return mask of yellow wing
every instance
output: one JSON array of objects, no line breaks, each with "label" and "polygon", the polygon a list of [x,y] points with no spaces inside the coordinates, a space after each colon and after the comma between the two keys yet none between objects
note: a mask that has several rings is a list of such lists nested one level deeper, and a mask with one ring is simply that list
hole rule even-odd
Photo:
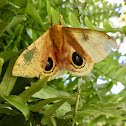
[{"label": "yellow wing", "polygon": [[47,31],[34,42],[26,49],[23,51],[17,60],[13,68],[12,74],[15,76],[27,77],[29,78],[36,77],[40,77],[44,74],[43,72],[45,68],[48,58],[50,51],[51,42],[49,32],[49,30]]},{"label": "yellow wing", "polygon": [[[90,57],[92,58],[95,63],[99,62],[105,58],[109,53],[111,50],[117,48],[117,45],[114,39],[111,38],[111,37],[104,33],[103,32],[89,29],[77,28],[64,27],[62,28],[63,30],[64,36],[68,36],[68,35],[75,39],[78,44],[87,52],[86,57],[88,56],[88,58],[87,59],[89,63],[93,61],[89,60],[88,59],[90,59]],[[76,46],[74,46],[72,41],[68,41],[70,45],[72,45],[76,51]],[[80,49],[81,51],[81,48]],[[85,55],[84,56],[85,58]]]}]

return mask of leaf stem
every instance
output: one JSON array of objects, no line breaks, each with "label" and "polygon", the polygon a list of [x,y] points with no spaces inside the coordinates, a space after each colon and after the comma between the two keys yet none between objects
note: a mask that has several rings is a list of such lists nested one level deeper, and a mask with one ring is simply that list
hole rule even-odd
[{"label": "leaf stem", "polygon": [[[81,89],[78,89],[77,92],[76,102],[74,112],[73,117],[75,117],[75,116],[77,113],[78,106],[79,102],[79,100]],[[73,120],[72,126],[74,126],[75,122],[74,118]]]}]

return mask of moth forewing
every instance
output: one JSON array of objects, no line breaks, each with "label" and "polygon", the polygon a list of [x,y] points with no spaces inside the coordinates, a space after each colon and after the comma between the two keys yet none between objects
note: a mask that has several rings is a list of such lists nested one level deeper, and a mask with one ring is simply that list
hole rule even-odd
[{"label": "moth forewing", "polygon": [[24,50],[18,58],[13,68],[12,73],[14,76],[18,76],[31,78],[34,77],[38,77],[40,76],[42,71],[43,71],[43,67],[42,69],[41,64],[47,65],[46,64],[48,57],[50,42],[48,37],[49,33],[49,31],[47,31],[41,36],[26,49]]}]

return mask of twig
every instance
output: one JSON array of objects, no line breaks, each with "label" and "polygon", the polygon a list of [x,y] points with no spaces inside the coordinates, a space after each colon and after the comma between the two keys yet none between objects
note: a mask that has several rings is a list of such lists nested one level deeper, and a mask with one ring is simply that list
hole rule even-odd
[{"label": "twig", "polygon": [[[77,92],[79,94],[77,94],[75,107],[73,117],[75,117],[77,113],[78,106],[79,102],[79,100],[81,89],[78,89]],[[74,126],[75,122],[74,118],[73,121],[72,126]]]}]

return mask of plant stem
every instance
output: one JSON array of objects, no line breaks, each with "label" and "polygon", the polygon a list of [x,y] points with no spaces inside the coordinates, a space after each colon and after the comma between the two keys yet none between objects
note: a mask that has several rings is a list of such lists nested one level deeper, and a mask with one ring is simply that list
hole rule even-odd
[{"label": "plant stem", "polygon": [[[76,102],[74,112],[73,116],[74,118],[77,113],[78,106],[79,102],[79,100],[81,89],[78,89],[77,92],[78,93],[76,98]],[[74,126],[75,122],[75,120],[73,120],[72,126]]]}]

